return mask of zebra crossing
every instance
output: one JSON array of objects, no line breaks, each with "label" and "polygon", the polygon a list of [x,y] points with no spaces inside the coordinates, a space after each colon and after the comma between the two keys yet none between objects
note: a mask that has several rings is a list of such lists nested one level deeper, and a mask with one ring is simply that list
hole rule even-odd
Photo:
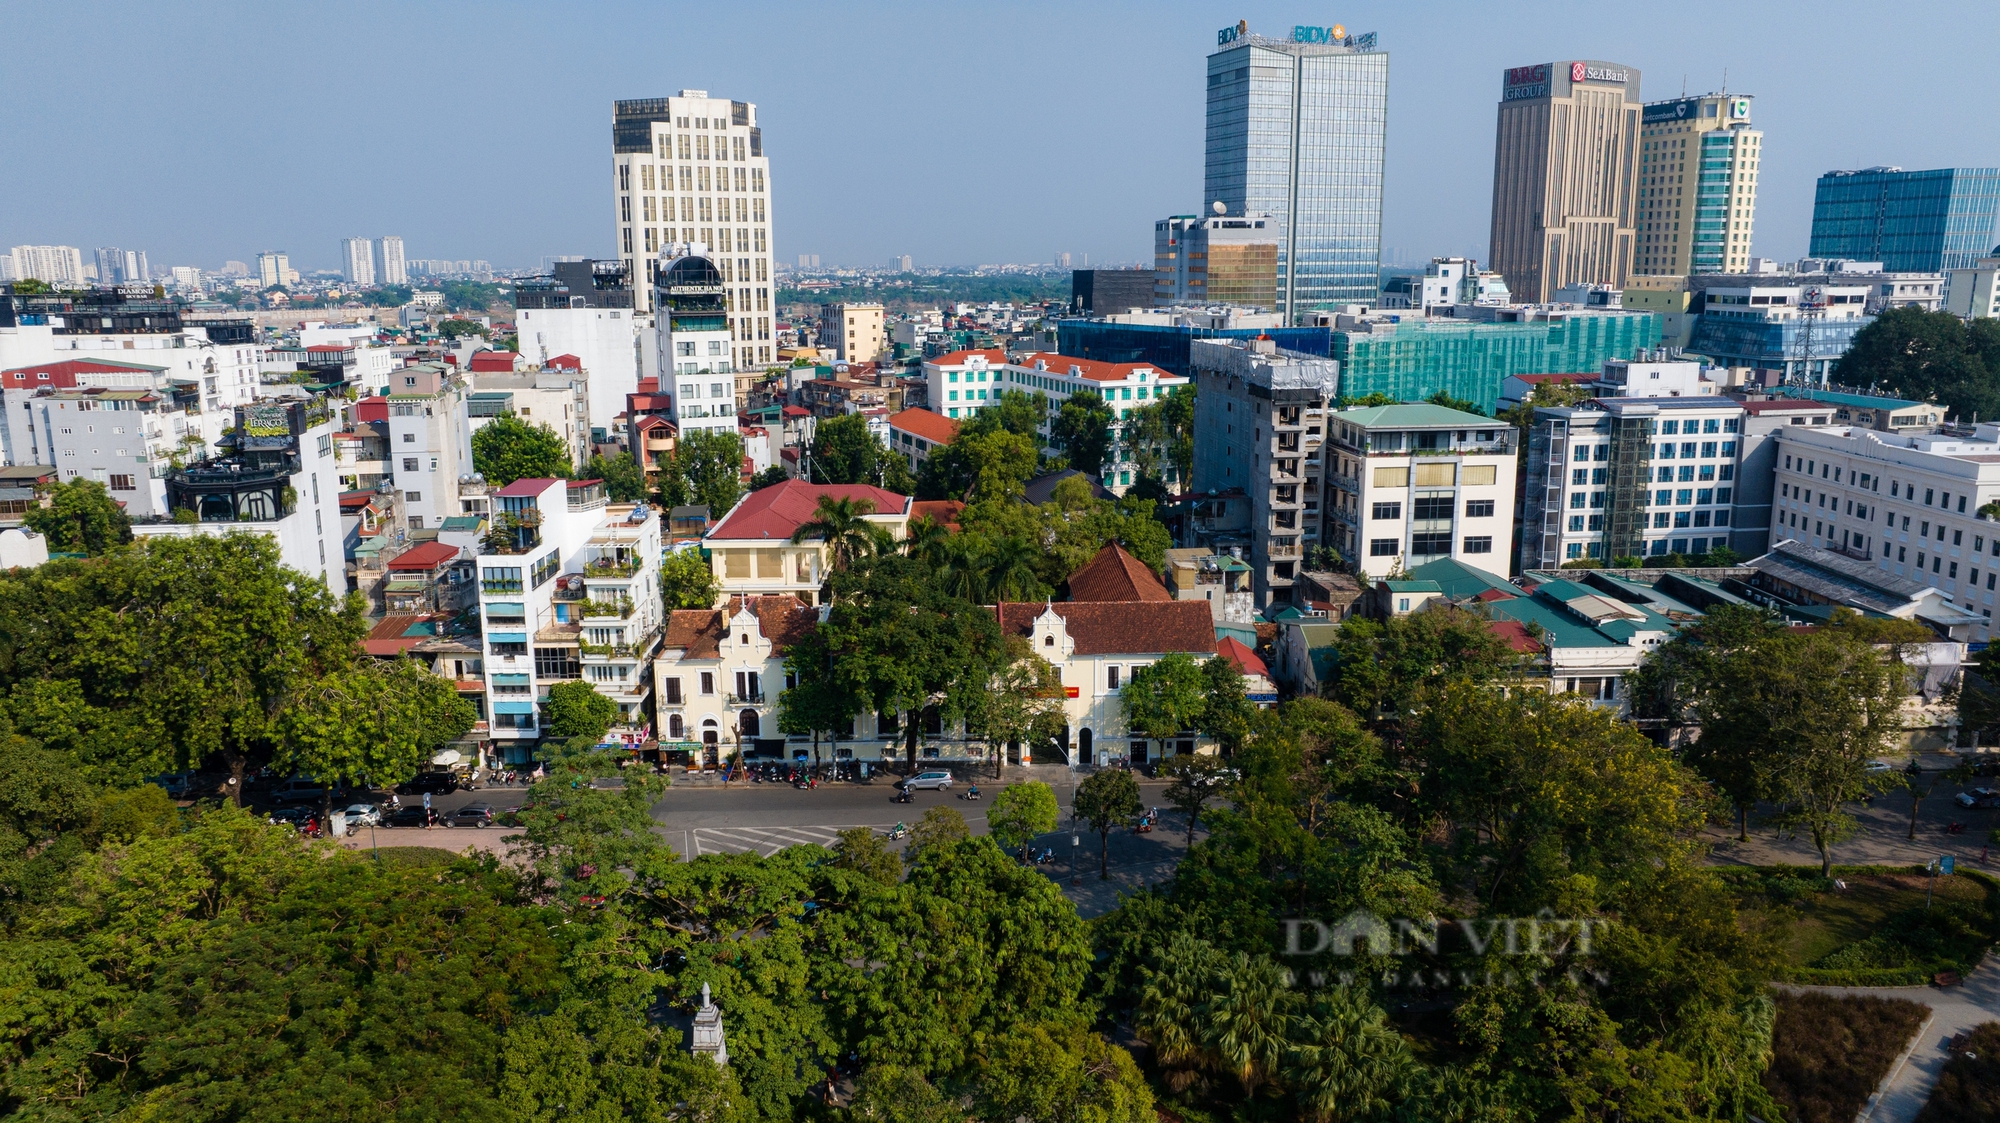
[{"label": "zebra crossing", "polygon": [[688,859],[705,854],[723,854],[753,852],[766,858],[787,847],[804,844],[831,846],[840,830],[848,828],[836,826],[795,826],[781,828],[703,827],[684,830],[683,858]]}]

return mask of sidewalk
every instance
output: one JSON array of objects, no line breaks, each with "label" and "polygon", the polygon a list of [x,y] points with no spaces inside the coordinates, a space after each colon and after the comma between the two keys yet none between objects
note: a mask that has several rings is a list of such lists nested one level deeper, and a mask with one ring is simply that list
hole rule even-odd
[{"label": "sidewalk", "polygon": [[1864,1112],[1866,1123],[1911,1123],[1923,1109],[1949,1056],[1947,1044],[1954,1036],[1986,1022],[2000,1021],[2000,959],[1990,953],[1977,970],[1959,985],[1951,988],[1926,987],[1785,987],[1790,991],[1827,993],[1832,995],[1900,998],[1932,1007],[1934,1016],[1913,1047],[1908,1060],[1895,1075],[1871,1114]]},{"label": "sidewalk", "polygon": [[[1856,834],[1830,848],[1835,865],[1924,865],[1943,854],[1953,854],[1970,867],[2000,873],[2000,847],[1989,844],[1990,831],[2000,823],[2000,810],[1967,810],[1952,800],[1959,788],[1946,784],[1922,801],[1915,840],[1909,838],[1911,799],[1906,791],[1893,791],[1877,797],[1868,805],[1851,808],[1861,826]],[[1702,840],[1711,846],[1709,861],[1724,865],[1819,865],[1819,856],[1807,833],[1781,838],[1776,828],[1757,825],[1761,814],[1768,814],[1768,807],[1752,812],[1749,842],[1737,842],[1734,816],[1726,823],[1711,823],[1702,833]],[[2000,778],[1976,778],[1969,786],[1992,785],[2000,788]],[[1949,834],[1946,827],[1954,822],[1964,825],[1961,833]]]}]

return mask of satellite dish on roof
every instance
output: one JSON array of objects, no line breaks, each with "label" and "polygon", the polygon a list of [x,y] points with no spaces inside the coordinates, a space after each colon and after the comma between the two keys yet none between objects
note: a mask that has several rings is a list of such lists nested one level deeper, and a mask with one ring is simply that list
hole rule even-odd
[{"label": "satellite dish on roof", "polygon": [[1225,202],[1218,200],[1212,203],[1212,209],[1215,214],[1219,216],[1226,215],[1227,209]]}]

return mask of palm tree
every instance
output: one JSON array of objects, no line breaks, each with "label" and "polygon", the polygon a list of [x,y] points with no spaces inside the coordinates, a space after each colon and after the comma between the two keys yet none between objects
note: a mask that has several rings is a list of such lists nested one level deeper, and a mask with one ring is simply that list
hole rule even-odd
[{"label": "palm tree", "polygon": [[1415,1064],[1404,1040],[1387,1022],[1382,1008],[1347,987],[1334,988],[1308,1013],[1294,1018],[1284,1081],[1291,1086],[1305,1117],[1320,1123],[1386,1113],[1396,1089],[1405,1082]]},{"label": "palm tree", "polygon": [[890,533],[864,518],[875,510],[872,501],[824,496],[819,497],[813,519],[800,525],[790,539],[795,543],[816,539],[822,540],[828,548],[830,565],[833,571],[844,572],[855,562],[893,547]]},{"label": "palm tree", "polygon": [[1290,1011],[1297,994],[1288,988],[1282,969],[1262,958],[1254,959],[1239,951],[1222,978],[1223,988],[1204,1005],[1209,1018],[1207,1045],[1218,1068],[1236,1078],[1249,1096],[1276,1076],[1287,1052]]},{"label": "palm tree", "polygon": [[1031,601],[1048,592],[1040,580],[1036,567],[1042,552],[1024,538],[1009,536],[994,540],[983,558],[983,590],[993,601]]},{"label": "palm tree", "polygon": [[949,594],[978,604],[981,599],[985,551],[983,538],[975,534],[959,534],[944,541],[935,552],[937,558],[933,563],[933,573],[940,589]]},{"label": "palm tree", "polygon": [[910,522],[904,548],[909,557],[925,562],[934,569],[941,568],[951,548],[952,535],[948,527],[929,516],[920,516]]}]

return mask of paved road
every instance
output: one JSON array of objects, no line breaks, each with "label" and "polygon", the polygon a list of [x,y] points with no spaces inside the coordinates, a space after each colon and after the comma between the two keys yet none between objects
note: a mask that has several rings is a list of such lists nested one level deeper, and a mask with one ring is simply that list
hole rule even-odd
[{"label": "paved road", "polygon": [[[1861,824],[1858,833],[1831,848],[1835,864],[1924,864],[1943,853],[1955,854],[1963,862],[2000,872],[2000,845],[1989,844],[1990,831],[2000,826],[2000,810],[1968,810],[1955,803],[1955,796],[1965,788],[1985,786],[2000,788],[2000,777],[1978,777],[1964,785],[1942,784],[1923,800],[1918,811],[1916,839],[1910,840],[1911,799],[1905,790],[1886,793],[1866,804],[1849,807]],[[1775,828],[1757,825],[1759,812],[1753,812],[1749,842],[1737,842],[1733,817],[1728,825],[1714,824],[1703,835],[1712,847],[1710,860],[1720,865],[1792,864],[1817,865],[1819,858],[1808,834],[1785,838]],[[1963,829],[1954,835],[1947,828],[1955,822]]]}]

